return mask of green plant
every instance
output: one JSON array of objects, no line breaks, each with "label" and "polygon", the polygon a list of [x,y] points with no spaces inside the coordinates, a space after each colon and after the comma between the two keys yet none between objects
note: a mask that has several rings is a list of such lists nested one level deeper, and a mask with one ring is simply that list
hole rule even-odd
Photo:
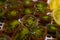
[{"label": "green plant", "polygon": [[47,26],[48,32],[48,34],[54,38],[56,38],[56,32],[58,28],[57,29],[56,25],[52,24],[48,24]]},{"label": "green plant", "polygon": [[47,21],[51,19],[50,18],[49,16],[43,16],[42,19]]},{"label": "green plant", "polygon": [[44,36],[45,30],[40,26],[38,26],[32,29],[32,35],[36,38],[42,38]]},{"label": "green plant", "polygon": [[16,17],[18,15],[16,10],[12,10],[14,11],[9,11],[6,15],[7,19],[8,18]]},{"label": "green plant", "polygon": [[15,36],[14,40],[24,40],[29,39],[27,38],[30,32],[29,31],[27,27],[24,27],[23,29],[18,32]]},{"label": "green plant", "polygon": [[36,25],[37,25],[37,19],[33,16],[25,16],[25,18],[23,20],[23,24],[24,26],[32,28],[33,27]]},{"label": "green plant", "polygon": [[23,0],[25,6],[26,4],[27,6],[32,4],[32,0]]},{"label": "green plant", "polygon": [[19,23],[18,20],[16,20],[8,22],[5,28],[5,29],[7,32],[11,32],[18,27]]},{"label": "green plant", "polygon": [[47,26],[48,30],[48,31],[52,32],[56,32],[57,28],[57,27],[53,25],[49,25]]},{"label": "green plant", "polygon": [[46,4],[42,2],[37,2],[36,4],[36,8],[38,13],[45,13],[46,11]]},{"label": "green plant", "polygon": [[29,8],[25,8],[23,11],[23,14],[32,14],[33,12],[33,10]]}]

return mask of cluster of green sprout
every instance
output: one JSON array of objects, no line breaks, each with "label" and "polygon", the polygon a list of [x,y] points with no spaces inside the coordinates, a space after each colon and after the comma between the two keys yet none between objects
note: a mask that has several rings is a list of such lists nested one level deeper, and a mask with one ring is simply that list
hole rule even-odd
[{"label": "cluster of green sprout", "polygon": [[[5,19],[4,23],[5,22],[5,24],[3,30],[5,33],[9,34],[9,33],[12,33],[16,35],[13,35],[12,39],[14,39],[14,40],[31,40],[31,37],[37,38],[38,39],[38,38],[43,38],[45,34],[46,35],[47,33],[51,33],[51,36],[54,36],[52,34],[55,33],[58,28],[54,24],[53,25],[51,24],[51,16],[50,15],[47,15],[48,10],[47,10],[47,4],[44,1],[36,1],[36,2],[32,1],[32,0],[0,0],[0,21],[2,21],[3,19]],[[21,22],[18,21],[18,19],[21,19]],[[58,37],[60,38],[60,32]],[[2,36],[1,36],[0,39],[2,40],[4,40],[4,39],[1,39]],[[46,30],[46,29],[48,29]],[[37,17],[38,16],[38,17]],[[16,31],[16,32],[15,31]],[[48,31],[48,32],[47,31]],[[15,33],[14,33],[15,32]],[[46,33],[47,32],[47,33]],[[45,33],[46,33],[46,34]],[[4,37],[3,38],[4,38]]]}]

